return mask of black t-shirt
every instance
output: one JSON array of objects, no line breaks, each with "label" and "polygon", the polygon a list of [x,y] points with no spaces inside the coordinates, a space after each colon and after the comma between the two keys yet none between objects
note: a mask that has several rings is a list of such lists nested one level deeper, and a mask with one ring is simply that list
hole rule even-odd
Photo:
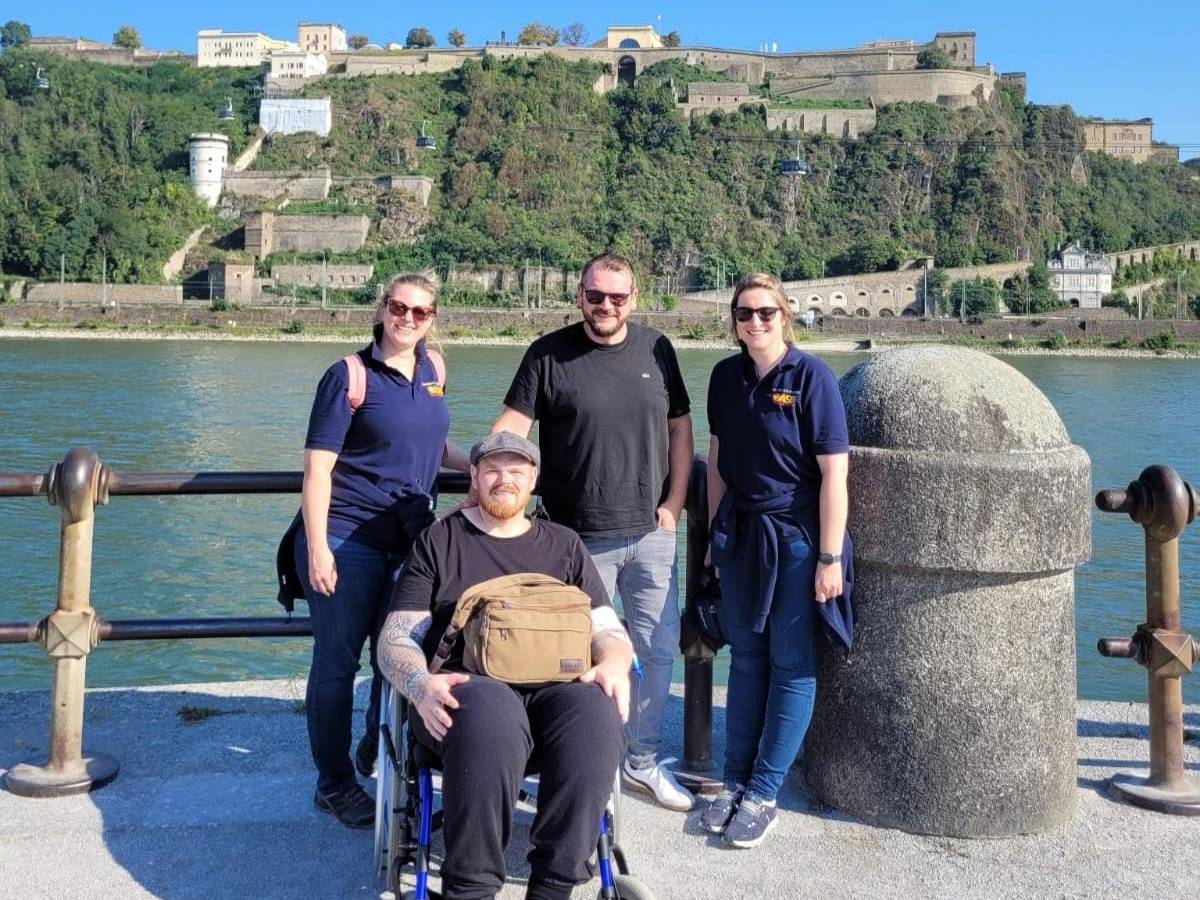
[{"label": "black t-shirt", "polygon": [[667,494],[669,473],[667,420],[689,414],[690,403],[672,343],[657,330],[629,321],[626,339],[617,345],[603,345],[590,340],[581,321],[539,338],[528,348],[506,397],[505,405],[538,421],[542,460],[540,487],[544,507],[554,521],[567,525],[585,538],[633,536],[650,533],[656,526],[655,510]]},{"label": "black t-shirt", "polygon": [[[532,519],[530,529],[519,537],[493,538],[478,528],[460,510],[430,526],[416,540],[391,598],[390,611],[431,612],[434,620],[424,642],[427,659],[431,659],[464,591],[481,582],[506,575],[531,572],[549,575],[583,590],[591,598],[592,608],[612,605],[591,558],[579,537],[567,528],[541,519]],[[462,642],[461,636],[447,663],[447,669],[461,669]]]}]

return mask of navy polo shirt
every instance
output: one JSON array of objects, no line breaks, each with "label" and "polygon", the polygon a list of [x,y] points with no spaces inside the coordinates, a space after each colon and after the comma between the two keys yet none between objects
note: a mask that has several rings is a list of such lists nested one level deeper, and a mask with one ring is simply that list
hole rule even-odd
[{"label": "navy polo shirt", "polygon": [[357,352],[366,369],[366,399],[352,414],[347,396],[348,370],[342,359],[327,369],[318,386],[311,411],[305,447],[339,454],[333,470],[327,532],[389,550],[407,552],[418,520],[425,525],[436,498],[436,482],[449,430],[449,413],[435,369],[422,343],[418,344],[412,381],[383,361],[376,342]]},{"label": "navy polo shirt", "polygon": [[[820,471],[816,456],[848,452],[849,445],[845,411],[835,375],[823,361],[792,346],[774,368],[759,380],[748,350],[718,362],[710,377],[707,409],[710,432],[719,440],[718,471],[725,484],[737,495],[739,507],[755,507],[776,504],[783,495],[794,494],[793,510],[807,510],[813,522],[819,509]],[[820,540],[815,533],[809,539]]]}]

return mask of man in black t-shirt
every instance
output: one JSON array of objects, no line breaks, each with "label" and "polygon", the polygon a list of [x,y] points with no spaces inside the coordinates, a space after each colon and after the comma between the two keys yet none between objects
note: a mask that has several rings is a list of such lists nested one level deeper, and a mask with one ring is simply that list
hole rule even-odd
[{"label": "man in black t-shirt", "polygon": [[[573,885],[589,879],[586,861],[597,843],[598,827],[621,755],[623,722],[628,718],[632,648],[581,538],[563,526],[524,515],[536,479],[539,449],[524,437],[502,432],[481,440],[471,451],[471,478],[479,504],[456,512],[429,527],[416,541],[396,587],[378,646],[379,669],[411,704],[410,722],[418,741],[436,751],[442,758],[446,853],[441,870],[443,894],[447,899],[492,897],[503,887],[507,838],[521,780],[531,760],[540,773],[537,812],[531,831],[530,876],[527,900],[569,900]],[[427,666],[462,594],[471,586],[500,576],[527,572],[546,574],[580,588],[592,599],[592,668],[576,680],[539,687],[519,687],[463,670],[461,637],[439,674],[430,674]]]},{"label": "man in black t-shirt", "polygon": [[528,348],[505,399],[505,408],[491,430],[527,435],[536,419],[543,460],[540,493],[549,518],[573,529],[582,537],[611,596],[618,594],[644,677],[634,685],[623,779],[629,788],[653,795],[660,804],[676,810],[691,810],[695,800],[658,759],[662,719],[669,692],[680,627],[675,531],[686,497],[694,450],[689,400],[671,341],[654,329],[629,321],[638,299],[633,267],[626,258],[606,253],[585,265],[577,293],[583,320],[541,337]]}]

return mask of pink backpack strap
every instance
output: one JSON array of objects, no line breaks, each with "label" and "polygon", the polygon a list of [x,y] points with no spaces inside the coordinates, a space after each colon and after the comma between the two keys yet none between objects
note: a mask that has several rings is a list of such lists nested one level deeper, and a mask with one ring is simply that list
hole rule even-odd
[{"label": "pink backpack strap", "polygon": [[347,397],[352,414],[361,406],[366,396],[366,373],[364,364],[357,352],[345,356],[343,360],[347,367],[348,380],[347,391]]},{"label": "pink backpack strap", "polygon": [[434,368],[438,385],[445,387],[446,381],[446,375],[445,362],[443,357],[439,351],[432,349],[427,349],[427,355]]}]

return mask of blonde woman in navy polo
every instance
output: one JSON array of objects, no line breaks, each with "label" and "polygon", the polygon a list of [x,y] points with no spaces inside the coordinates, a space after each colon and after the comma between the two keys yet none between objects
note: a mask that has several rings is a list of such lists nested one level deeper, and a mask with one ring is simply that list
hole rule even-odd
[{"label": "blonde woman in navy polo", "polygon": [[730,642],[731,662],[727,696],[725,786],[703,816],[703,826],[734,848],[757,846],[775,824],[777,794],[802,745],[812,713],[815,691],[816,639],[822,621],[836,640],[849,647],[853,620],[848,598],[847,479],[848,444],[845,412],[836,379],[826,364],[794,346],[790,308],[776,277],[756,273],[740,279],[731,301],[731,324],[741,352],[716,364],[709,380],[708,415],[711,436],[708,475],[709,510],[715,511],[712,532],[712,560],[718,569],[722,594],[721,619]]},{"label": "blonde woman in navy polo", "polygon": [[[372,344],[327,369],[316,390],[305,446],[302,509],[304,526],[296,539],[296,559],[313,625],[314,645],[306,698],[308,733],[318,776],[315,805],[352,828],[372,827],[375,803],[356,780],[355,769],[368,776],[375,763],[382,677],[375,663],[377,628],[401,564],[419,531],[433,520],[437,476],[441,463],[466,471],[467,461],[461,449],[447,442],[449,415],[444,396],[444,363],[436,350],[429,348],[437,309],[437,286],[425,276],[400,273],[382,285]],[[369,637],[371,644],[372,683],[364,733],[351,764],[353,685],[362,649]]]}]

